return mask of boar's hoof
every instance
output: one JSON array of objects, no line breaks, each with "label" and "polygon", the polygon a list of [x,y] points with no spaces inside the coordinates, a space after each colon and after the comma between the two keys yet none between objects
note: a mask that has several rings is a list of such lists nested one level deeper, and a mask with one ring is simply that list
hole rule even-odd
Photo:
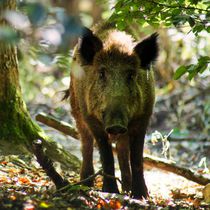
[{"label": "boar's hoof", "polygon": [[102,191],[104,192],[115,193],[119,193],[119,191],[117,185],[116,180],[112,178],[108,178],[104,177]]},{"label": "boar's hoof", "polygon": [[147,199],[149,196],[148,192],[146,191],[148,190],[141,190],[137,192],[132,192],[132,197],[135,199],[143,199],[143,198]]},{"label": "boar's hoof", "polygon": [[127,128],[119,125],[113,125],[115,126],[111,126],[106,128],[106,132],[109,134],[117,135],[118,134],[123,134],[127,132]]}]

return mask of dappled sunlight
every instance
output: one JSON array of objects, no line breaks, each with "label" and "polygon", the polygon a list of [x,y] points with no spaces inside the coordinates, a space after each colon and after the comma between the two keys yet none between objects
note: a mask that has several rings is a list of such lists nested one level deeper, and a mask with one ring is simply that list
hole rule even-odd
[{"label": "dappled sunlight", "polygon": [[[145,1],[111,0],[107,1],[97,0],[52,1],[0,0],[0,152],[0,209],[21,209],[25,210],[48,209],[83,209],[106,210],[153,209],[210,209],[210,125],[210,54],[210,39],[209,6],[207,0],[149,0]],[[84,186],[88,181],[95,186],[91,187]],[[132,183],[129,170],[132,165]],[[114,155],[114,171],[111,149]],[[92,156],[92,141],[95,137]],[[19,155],[5,155],[14,152]],[[79,167],[83,160],[81,173]],[[109,192],[118,192],[117,185],[121,194]],[[148,189],[148,198],[144,178]],[[143,143],[146,132],[144,149]],[[28,153],[23,155],[21,150]]]},{"label": "dappled sunlight", "polygon": [[164,199],[169,199],[173,200],[173,197],[175,197],[176,192],[183,193],[184,196],[184,192],[186,197],[192,195],[202,197],[202,195],[201,191],[203,188],[202,186],[186,179],[180,176],[173,174],[174,173],[165,172],[161,170],[154,169],[150,169],[150,170],[145,171],[145,177],[150,193],[151,197],[159,198]]}]

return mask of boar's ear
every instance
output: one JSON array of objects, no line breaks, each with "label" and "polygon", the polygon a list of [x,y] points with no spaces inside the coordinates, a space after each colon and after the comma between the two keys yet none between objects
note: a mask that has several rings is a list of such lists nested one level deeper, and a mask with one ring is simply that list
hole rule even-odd
[{"label": "boar's ear", "polygon": [[135,52],[139,57],[141,61],[141,67],[144,69],[149,69],[152,62],[154,62],[158,55],[158,46],[157,39],[158,35],[159,34],[155,33],[153,34],[136,45],[134,49]]},{"label": "boar's ear", "polygon": [[79,43],[79,45],[78,49],[82,59],[85,64],[91,64],[93,60],[95,53],[102,49],[103,45],[102,41],[96,36],[93,33],[90,29],[86,28],[84,28],[83,33],[81,39]]}]

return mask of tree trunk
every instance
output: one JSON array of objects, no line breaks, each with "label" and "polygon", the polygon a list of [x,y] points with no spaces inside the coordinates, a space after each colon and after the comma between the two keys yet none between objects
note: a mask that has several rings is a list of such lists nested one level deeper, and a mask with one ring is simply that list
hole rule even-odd
[{"label": "tree trunk", "polygon": [[[19,154],[25,152],[32,152],[32,144],[33,140],[38,139],[43,139],[43,144],[46,148],[46,153],[51,159],[55,161],[59,161],[64,166],[69,168],[73,170],[78,170],[79,166],[79,162],[76,157],[68,153],[59,146],[54,141],[47,137],[42,129],[32,120],[24,102],[22,98],[21,88],[19,82],[19,77],[17,59],[17,53],[16,48],[14,45],[6,43],[0,39],[0,152],[4,154]],[[16,10],[16,0],[7,0],[0,3],[0,14],[2,15],[5,10]],[[7,24],[5,20],[0,15],[0,27]]]}]

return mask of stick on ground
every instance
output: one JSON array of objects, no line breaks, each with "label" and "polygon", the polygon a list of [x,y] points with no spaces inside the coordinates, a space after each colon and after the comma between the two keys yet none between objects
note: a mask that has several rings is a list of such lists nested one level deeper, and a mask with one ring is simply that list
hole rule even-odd
[{"label": "stick on ground", "polygon": [[61,177],[57,172],[54,167],[53,164],[53,162],[44,154],[42,146],[42,141],[38,139],[39,140],[34,140],[33,145],[33,150],[38,162],[42,167],[45,171],[48,176],[49,176],[56,186],[57,189],[59,189],[69,184],[69,182]]},{"label": "stick on ground", "polygon": [[184,177],[189,180],[193,181],[201,185],[205,185],[209,183],[210,183],[210,179],[206,177],[205,177],[201,174],[197,173],[194,171],[190,169],[180,166],[173,162],[168,160],[150,156],[148,155],[144,155],[144,163],[147,165],[161,169],[166,171],[171,172]]}]

